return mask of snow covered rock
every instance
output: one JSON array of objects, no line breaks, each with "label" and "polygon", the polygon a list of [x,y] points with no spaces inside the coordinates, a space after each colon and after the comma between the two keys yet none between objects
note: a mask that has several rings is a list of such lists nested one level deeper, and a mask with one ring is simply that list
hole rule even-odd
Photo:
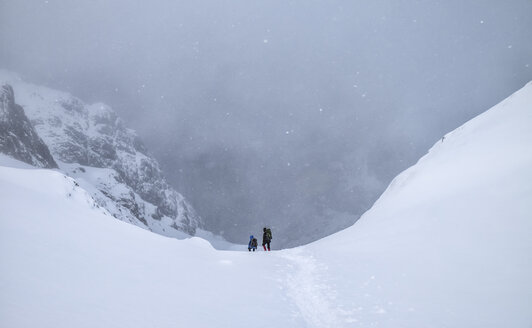
[{"label": "snow covered rock", "polygon": [[108,169],[98,172],[105,172],[106,179],[86,180],[95,185],[94,195],[115,217],[166,235],[174,236],[179,231],[193,235],[198,227],[202,226],[201,220],[194,210],[178,192],[168,185],[155,159],[151,157],[142,142],[133,130],[127,128],[122,121],[110,107],[101,103],[90,105],[85,104],[79,99],[67,93],[27,83],[11,72],[0,71],[0,82],[9,82],[17,93],[18,100],[39,135],[49,147],[54,158],[62,164],[60,168],[66,171],[73,170],[71,166],[64,164],[79,164],[80,170],[93,168]]},{"label": "snow covered rock", "polygon": [[194,211],[180,194],[176,193],[175,197],[179,207],[185,209],[178,213],[177,219],[172,219],[168,216],[161,216],[160,219],[149,219],[158,216],[158,210],[156,206],[151,203],[146,201],[131,187],[122,178],[114,169],[90,167],[77,164],[71,164],[60,162],[60,166],[66,174],[76,179],[80,185],[86,190],[90,191],[92,196],[99,205],[105,208],[117,218],[126,222],[145,227],[154,232],[164,235],[181,239],[188,237],[185,233],[192,235],[196,233],[197,229],[192,232],[187,231],[178,226],[176,222],[189,222],[191,213],[195,216]]},{"label": "snow covered rock", "polygon": [[38,167],[47,168],[57,168],[57,165],[50,153],[49,149],[38,135],[24,112],[23,108],[16,104],[13,88],[7,84],[0,87],[0,152],[27,163]]}]

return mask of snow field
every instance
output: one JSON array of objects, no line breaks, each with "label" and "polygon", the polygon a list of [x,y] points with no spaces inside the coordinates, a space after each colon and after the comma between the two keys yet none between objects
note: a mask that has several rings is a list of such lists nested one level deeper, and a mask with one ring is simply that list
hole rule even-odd
[{"label": "snow field", "polygon": [[[44,327],[168,327],[184,326],[203,327],[222,326],[243,327],[260,318],[272,317],[283,326],[297,326],[294,315],[278,310],[289,308],[290,304],[283,304],[276,275],[279,259],[264,253],[230,252],[215,251],[207,241],[199,238],[180,240],[162,237],[114,219],[103,210],[95,206],[90,196],[62,174],[46,170],[31,170],[0,167],[1,182],[0,197],[4,199],[1,224],[1,260],[3,269],[0,274],[0,314],[2,326],[13,327],[39,326]],[[23,205],[27,201],[31,201],[31,207]]]},{"label": "snow field", "polygon": [[198,238],[178,240],[157,235],[117,220],[96,205],[89,194],[71,179],[55,171],[0,166],[0,264],[0,326],[5,327],[386,327],[392,328],[461,327],[532,327],[532,161],[532,83],[506,100],[443,138],[415,165],[398,176],[375,204],[354,226],[306,246],[282,251],[249,253],[244,245],[241,251],[217,251],[205,240]]}]

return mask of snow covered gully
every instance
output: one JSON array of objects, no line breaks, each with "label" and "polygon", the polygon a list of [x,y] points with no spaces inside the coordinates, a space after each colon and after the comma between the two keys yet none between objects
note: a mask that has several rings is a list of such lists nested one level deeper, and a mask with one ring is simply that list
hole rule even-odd
[{"label": "snow covered gully", "polygon": [[352,227],[306,246],[282,251],[249,253],[244,245],[241,252],[216,250],[205,240],[197,237],[181,240],[164,237],[114,219],[107,211],[97,206],[90,195],[72,179],[54,170],[32,168],[4,156],[0,157],[0,327],[393,327],[532,327],[532,94],[531,83],[488,111],[445,136],[415,165],[397,176],[374,206]]}]

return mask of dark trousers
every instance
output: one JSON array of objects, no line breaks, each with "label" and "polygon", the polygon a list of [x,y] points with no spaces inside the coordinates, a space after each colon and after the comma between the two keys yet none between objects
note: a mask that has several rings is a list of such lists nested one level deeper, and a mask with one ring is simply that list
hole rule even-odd
[{"label": "dark trousers", "polygon": [[[266,250],[270,251],[270,241],[263,241],[262,247],[263,245],[265,252]],[[267,245],[267,250],[266,248]]]}]

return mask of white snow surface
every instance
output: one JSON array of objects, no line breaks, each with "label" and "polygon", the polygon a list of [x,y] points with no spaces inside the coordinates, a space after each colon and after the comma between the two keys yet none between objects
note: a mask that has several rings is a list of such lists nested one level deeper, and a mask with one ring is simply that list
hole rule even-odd
[{"label": "white snow surface", "polygon": [[14,164],[0,167],[0,262],[0,326],[5,327],[397,327],[532,327],[532,88],[530,84],[488,111],[445,136],[415,165],[399,175],[370,210],[352,227],[306,246],[274,252],[220,251],[198,237],[182,240],[164,237],[114,219],[73,179],[53,170],[32,169]]}]

